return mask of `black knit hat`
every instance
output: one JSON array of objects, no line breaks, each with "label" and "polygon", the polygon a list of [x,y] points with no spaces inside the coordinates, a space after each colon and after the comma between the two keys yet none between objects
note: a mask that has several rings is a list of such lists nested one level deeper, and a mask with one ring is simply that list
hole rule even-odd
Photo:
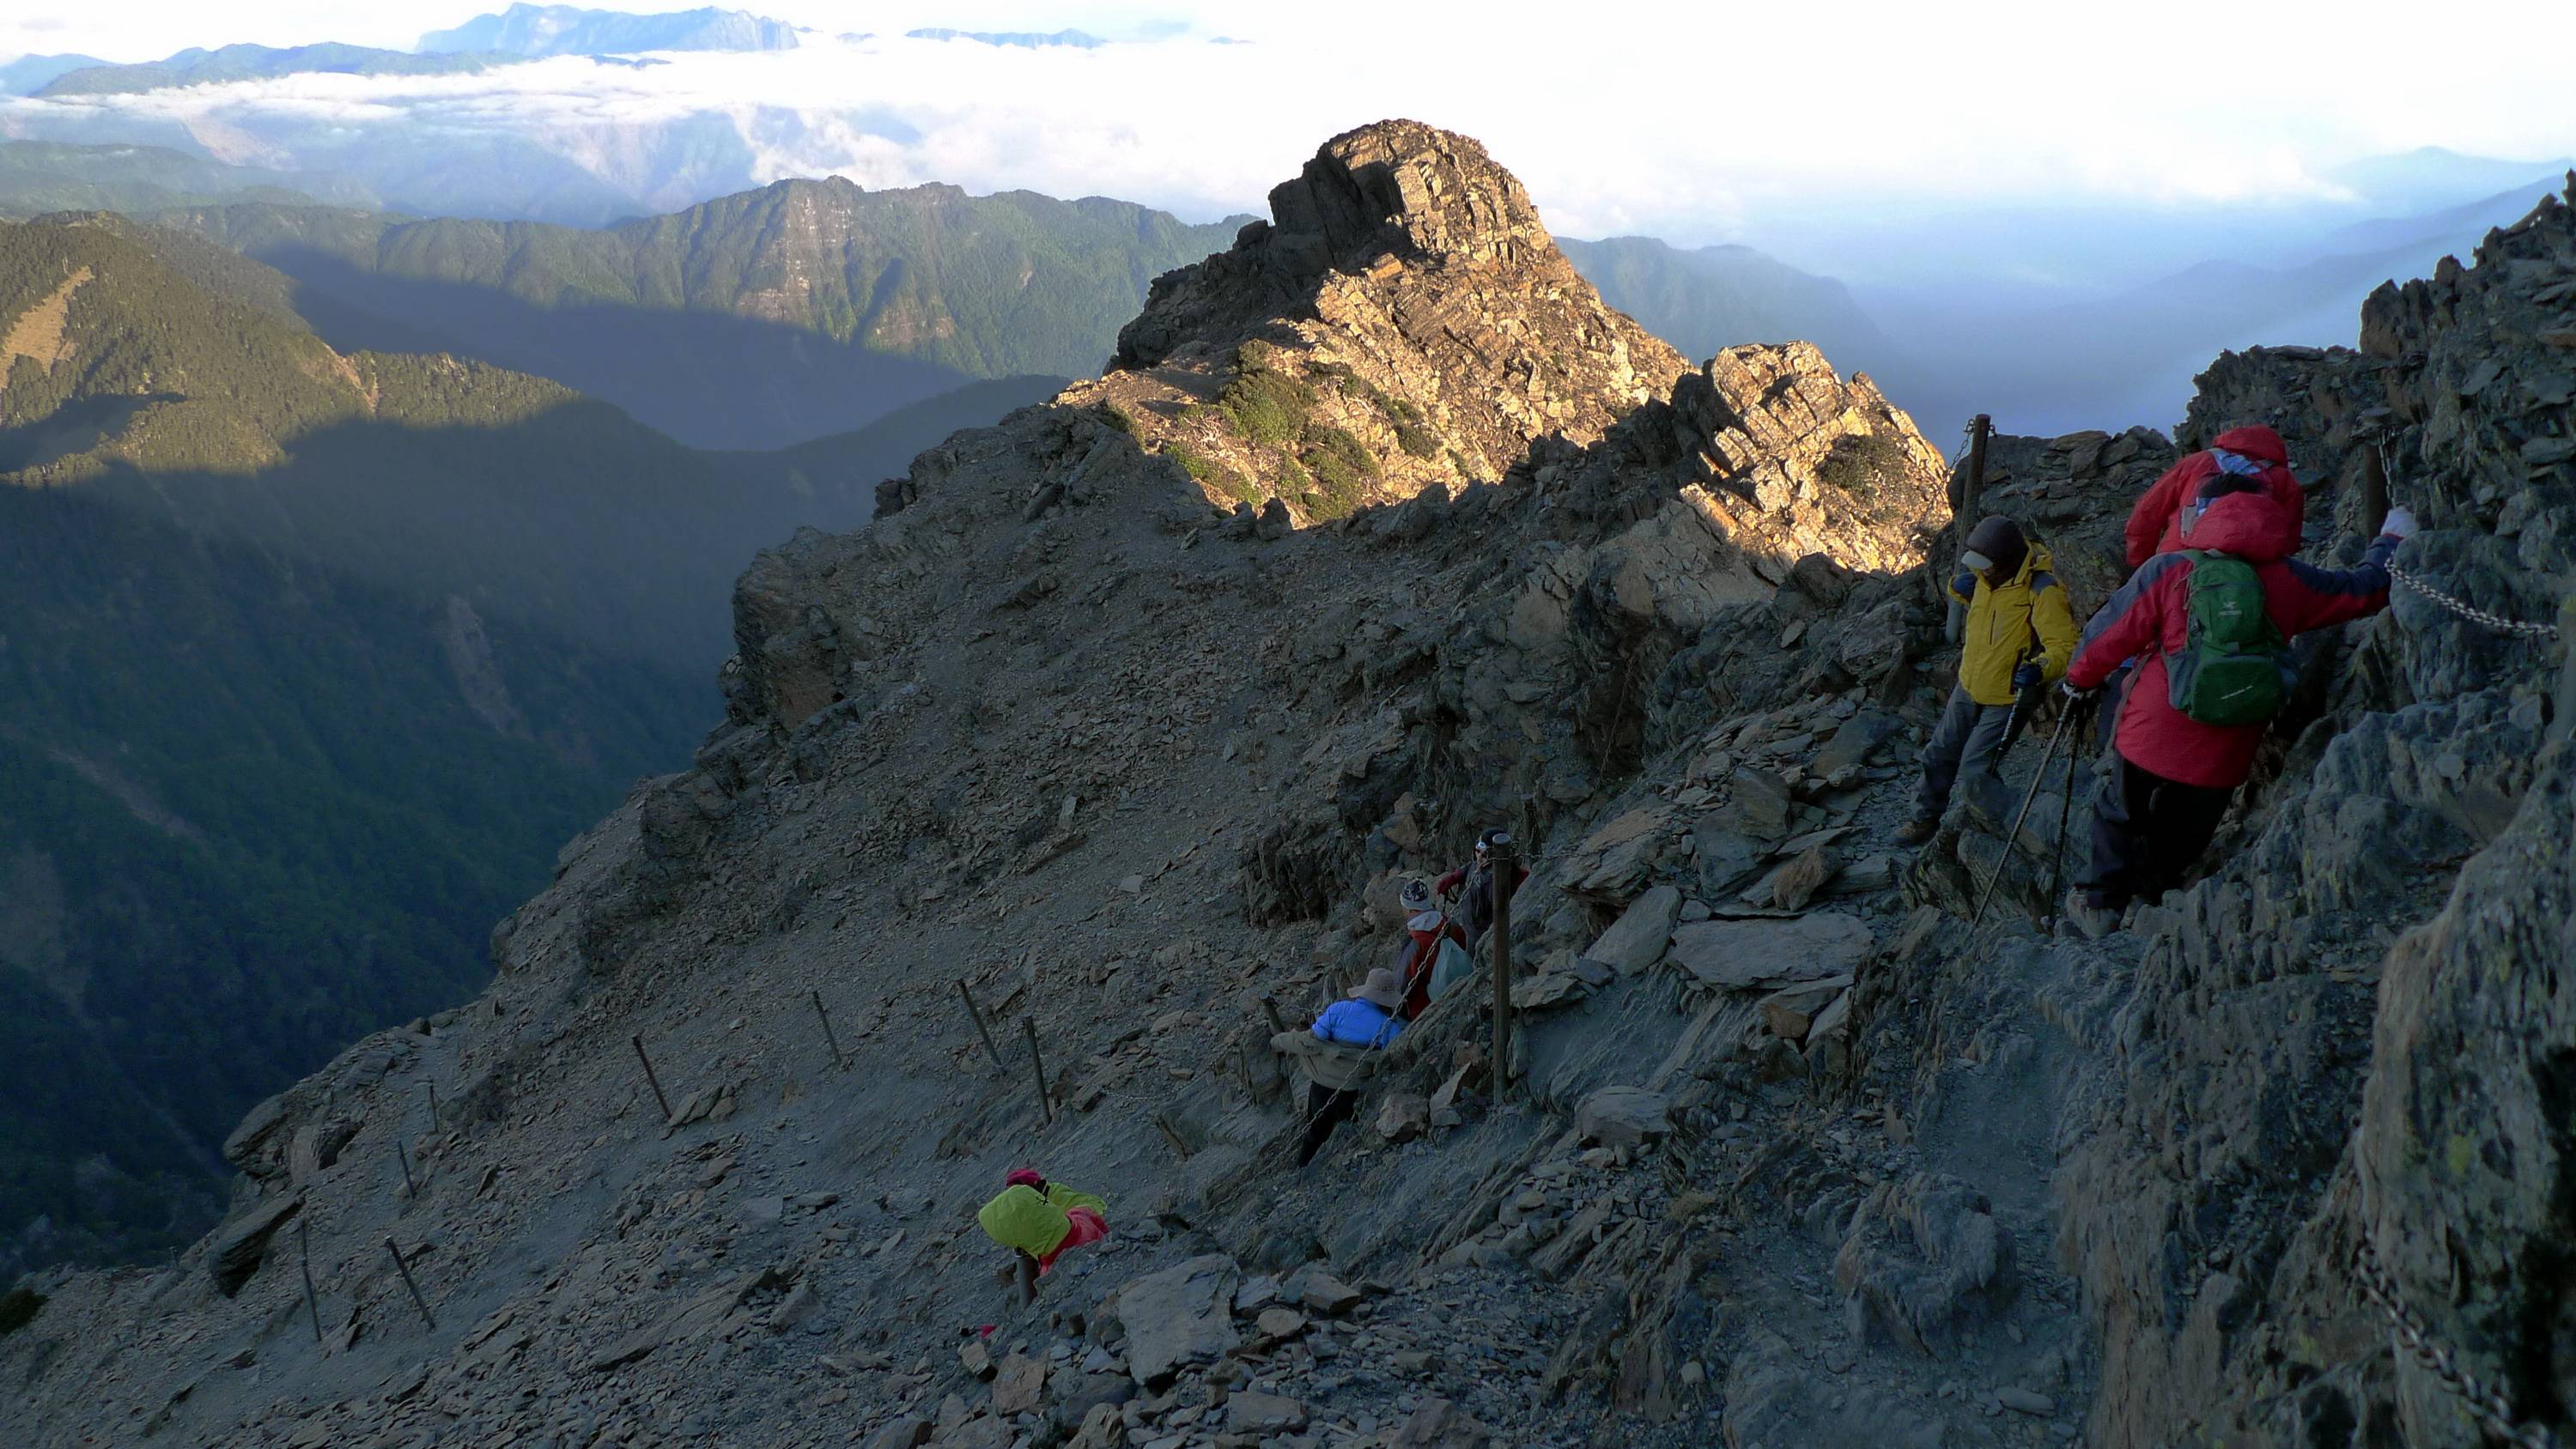
[{"label": "black knit hat", "polygon": [[1967,537],[1966,551],[1981,555],[1991,561],[1993,575],[2007,579],[2017,572],[2028,553],[2028,543],[2018,524],[2008,517],[1997,515],[1984,518]]}]

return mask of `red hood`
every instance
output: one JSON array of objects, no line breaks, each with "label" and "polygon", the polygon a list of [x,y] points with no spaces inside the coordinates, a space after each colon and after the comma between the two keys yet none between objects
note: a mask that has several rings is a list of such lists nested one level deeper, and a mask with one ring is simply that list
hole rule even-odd
[{"label": "red hood", "polygon": [[2228,430],[2218,435],[2211,446],[2272,465],[2284,465],[2288,462],[2285,445],[2276,431],[2269,426],[2255,425]]},{"label": "red hood", "polygon": [[[2281,558],[2290,550],[2284,547],[2281,506],[2268,494],[2256,490],[2226,494],[2212,501],[2195,521],[2187,505],[2179,521],[2181,546],[2186,549],[2219,551],[2259,563]],[[2270,429],[2245,430],[2270,435]]]}]

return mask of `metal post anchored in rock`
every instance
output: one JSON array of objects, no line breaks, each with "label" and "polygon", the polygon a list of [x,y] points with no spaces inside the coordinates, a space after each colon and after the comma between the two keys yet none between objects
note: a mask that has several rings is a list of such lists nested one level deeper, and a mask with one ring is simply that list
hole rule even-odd
[{"label": "metal post anchored in rock", "polygon": [[1492,1069],[1497,1102],[1509,1082],[1510,1038],[1512,1032],[1510,906],[1517,869],[1508,846],[1498,844],[1491,851],[1492,886],[1493,1044]]},{"label": "metal post anchored in rock", "polygon": [[837,1069],[842,1066],[842,1057],[825,1007],[818,989],[811,991],[811,1000],[820,1020],[833,1065]]},{"label": "metal post anchored in rock", "polygon": [[1963,484],[1954,507],[1953,528],[1962,534],[1973,526],[1978,517],[1979,498],[1985,478],[1989,440],[1992,432],[1991,417],[1985,414],[1977,414],[1969,424],[1969,450]]},{"label": "metal post anchored in rock", "polygon": [[323,1331],[318,1312],[318,1304],[310,1268],[309,1253],[309,1221],[299,1215],[298,1226],[299,1251],[303,1290],[307,1304],[313,1335],[317,1345],[323,1343]]},{"label": "metal post anchored in rock", "polygon": [[996,1067],[1007,1069],[1007,1065],[992,1038],[984,1020],[973,999],[970,988],[964,978],[959,978],[957,985],[968,1015]]},{"label": "metal post anchored in rock", "polygon": [[1037,1036],[1032,1018],[1024,1017],[1023,1022],[1029,1054],[1045,1122],[1051,1126],[1053,1119],[1052,1100],[1040,1052]]},{"label": "metal post anchored in rock", "polygon": [[386,1237],[384,1243],[416,1307],[431,1330],[435,1331],[437,1326],[434,1318],[393,1238]]},{"label": "metal post anchored in rock", "polygon": [[425,1083],[434,1132],[443,1126],[440,1108],[434,1080],[425,1079]]},{"label": "metal post anchored in rock", "polygon": [[404,1144],[398,1137],[396,1143],[398,1162],[401,1168],[406,1190],[406,1199],[416,1199],[418,1192],[417,1186]]},{"label": "metal post anchored in rock", "polygon": [[666,1122],[672,1117],[672,1110],[659,1083],[653,1067],[638,1034],[630,1038],[649,1085],[660,1107]]}]

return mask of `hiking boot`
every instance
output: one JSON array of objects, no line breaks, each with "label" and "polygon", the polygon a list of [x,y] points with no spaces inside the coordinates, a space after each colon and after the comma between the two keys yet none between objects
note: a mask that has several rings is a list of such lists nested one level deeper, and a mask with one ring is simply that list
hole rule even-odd
[{"label": "hiking boot", "polygon": [[1903,846],[1916,846],[1928,841],[1937,831],[1939,821],[1935,818],[1926,817],[1909,820],[1894,832],[1893,838],[1896,843]]},{"label": "hiking boot", "polygon": [[2084,939],[2100,940],[2120,927],[2121,917],[2117,910],[2090,902],[2082,891],[2070,892],[2065,904],[2064,919]]}]

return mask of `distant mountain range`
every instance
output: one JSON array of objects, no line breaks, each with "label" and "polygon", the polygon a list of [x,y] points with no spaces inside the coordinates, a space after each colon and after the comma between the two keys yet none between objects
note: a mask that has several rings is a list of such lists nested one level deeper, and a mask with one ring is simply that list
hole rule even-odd
[{"label": "distant mountain range", "polygon": [[50,212],[101,210],[140,215],[177,207],[255,200],[287,205],[311,205],[326,202],[352,206],[374,206],[376,199],[362,188],[326,174],[231,166],[165,147],[133,145],[77,145],[40,141],[0,141],[0,219],[23,219]]},{"label": "distant mountain range", "polygon": [[794,49],[799,43],[795,26],[742,11],[705,8],[665,13],[639,14],[565,6],[518,3],[503,12],[480,15],[455,28],[423,34],[416,49],[424,53],[500,53],[530,58],[566,55],[612,56],[659,51],[761,51]]},{"label": "distant mountain range", "polygon": [[1104,38],[1074,29],[1065,29],[1049,33],[973,31],[945,28],[921,28],[906,32],[907,38],[934,40],[962,40],[997,46],[1023,48],[1069,47],[1086,49],[1097,48],[1108,43]]},{"label": "distant mountain range", "polygon": [[250,44],[227,45],[213,50],[190,48],[153,63],[104,64],[61,71],[33,93],[41,98],[139,93],[174,87],[277,78],[302,73],[370,75],[437,75],[474,73],[521,58],[486,53],[420,54],[333,43],[280,48]]},{"label": "distant mountain range", "polygon": [[0,64],[0,96],[31,95],[62,74],[86,68],[107,66],[113,63],[96,57],[78,54],[29,54]]},{"label": "distant mountain range", "polygon": [[2304,236],[2281,231],[2251,254],[2200,261],[2152,279],[2116,288],[2066,289],[1964,279],[1855,288],[1856,296],[1890,338],[1877,362],[1863,349],[1846,366],[1863,366],[1936,437],[1953,432],[1973,413],[1988,412],[2009,431],[2046,434],[2140,423],[2166,429],[2176,426],[2195,377],[2223,350],[2262,344],[2353,345],[2361,301],[2382,282],[2427,275],[2445,254],[2467,255],[2488,230],[2519,219],[2563,180],[2536,176],[2526,183],[2435,211],[2348,223]]},{"label": "distant mountain range", "polygon": [[1694,359],[1706,359],[1725,347],[1748,342],[1811,341],[1847,372],[1859,364],[1850,359],[1884,355],[1886,340],[1840,282],[1801,271],[1750,247],[1729,244],[1683,251],[1651,237],[1620,237],[1594,242],[1558,237],[1559,248],[1609,302]]},{"label": "distant mountain range", "polygon": [[946,185],[874,192],[834,179],[789,182],[601,230],[447,219],[414,221],[367,211],[249,204],[182,209],[157,218],[265,262],[297,280],[300,306],[334,345],[446,351],[557,379],[702,447],[772,447],[846,430],[978,379],[1094,373],[1155,275],[1224,248],[1238,224],[1186,225],[1164,213],[1099,197],[1067,202],[1023,192],[978,198]]},{"label": "distant mountain range", "polygon": [[[313,206],[281,187],[297,175],[224,167],[165,150],[0,142],[0,216],[93,206],[137,212],[253,257],[296,279],[300,311],[343,350],[446,351],[553,378],[703,447],[770,447],[841,431],[981,378],[1082,376],[1096,370],[1154,276],[1228,247],[1241,219],[1195,227],[1142,207],[1095,198],[1070,203],[1021,192],[977,199],[949,186],[868,193],[844,181],[786,182],[668,215],[591,231],[543,224],[409,219],[379,211]],[[1561,244],[1611,303],[1696,357],[1743,341],[1807,339],[1838,357],[1878,354],[1885,341],[1841,286],[1741,246],[1682,251],[1647,237]],[[150,202],[183,191],[207,196],[162,208]]]},{"label": "distant mountain range", "polygon": [[[2548,165],[2467,155],[2443,147],[2425,147],[2406,152],[2363,158],[2328,170],[2326,179],[2348,188],[2382,215],[2442,213],[2477,204],[2505,192],[2523,193],[2534,176],[2551,169]],[[2319,244],[2334,247],[2337,238],[2330,232]]]}]

